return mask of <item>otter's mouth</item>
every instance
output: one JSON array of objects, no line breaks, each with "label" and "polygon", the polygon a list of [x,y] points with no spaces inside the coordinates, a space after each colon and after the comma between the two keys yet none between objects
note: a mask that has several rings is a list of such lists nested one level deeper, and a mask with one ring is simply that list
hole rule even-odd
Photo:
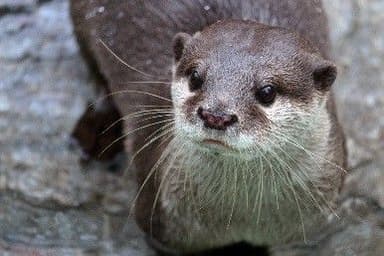
[{"label": "otter's mouth", "polygon": [[201,144],[208,146],[212,146],[216,148],[218,147],[219,148],[232,149],[229,145],[222,141],[213,139],[203,139],[201,142]]}]

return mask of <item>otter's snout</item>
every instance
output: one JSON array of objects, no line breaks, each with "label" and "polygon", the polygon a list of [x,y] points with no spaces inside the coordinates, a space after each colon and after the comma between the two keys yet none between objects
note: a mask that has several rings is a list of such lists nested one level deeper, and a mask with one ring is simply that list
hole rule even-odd
[{"label": "otter's snout", "polygon": [[231,115],[226,113],[215,111],[213,111],[209,109],[206,110],[201,107],[199,107],[197,111],[198,116],[204,121],[204,127],[219,130],[225,130],[227,127],[232,125],[238,121],[238,119],[236,115]]}]

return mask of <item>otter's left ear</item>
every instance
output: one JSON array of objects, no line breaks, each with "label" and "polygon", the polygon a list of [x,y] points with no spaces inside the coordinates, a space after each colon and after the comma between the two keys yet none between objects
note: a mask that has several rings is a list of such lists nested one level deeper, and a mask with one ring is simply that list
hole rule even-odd
[{"label": "otter's left ear", "polygon": [[173,46],[174,58],[177,63],[181,58],[184,50],[186,46],[191,39],[192,38],[189,34],[185,33],[177,33],[173,39]]},{"label": "otter's left ear", "polygon": [[336,78],[337,74],[337,69],[335,65],[332,62],[324,60],[322,60],[315,66],[315,70],[313,72],[313,76],[315,87],[319,90],[329,90],[331,86],[334,82]]}]

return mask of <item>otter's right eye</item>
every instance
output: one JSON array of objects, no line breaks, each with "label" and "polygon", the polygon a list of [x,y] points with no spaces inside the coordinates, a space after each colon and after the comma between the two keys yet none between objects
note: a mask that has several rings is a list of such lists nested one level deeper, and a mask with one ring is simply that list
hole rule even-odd
[{"label": "otter's right eye", "polygon": [[195,91],[196,90],[201,89],[202,86],[204,81],[203,80],[203,79],[198,72],[199,71],[193,70],[191,74],[190,73],[189,84],[189,88],[191,91]]}]

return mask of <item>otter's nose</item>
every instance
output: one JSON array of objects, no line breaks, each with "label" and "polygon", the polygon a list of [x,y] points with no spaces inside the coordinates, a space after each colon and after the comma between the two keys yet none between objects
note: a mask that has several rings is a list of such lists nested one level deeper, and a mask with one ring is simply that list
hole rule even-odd
[{"label": "otter's nose", "polygon": [[215,112],[208,109],[206,110],[201,107],[199,107],[197,111],[198,116],[204,121],[204,126],[208,128],[219,130],[224,130],[229,126],[237,122],[238,120],[237,116],[215,111]]}]

